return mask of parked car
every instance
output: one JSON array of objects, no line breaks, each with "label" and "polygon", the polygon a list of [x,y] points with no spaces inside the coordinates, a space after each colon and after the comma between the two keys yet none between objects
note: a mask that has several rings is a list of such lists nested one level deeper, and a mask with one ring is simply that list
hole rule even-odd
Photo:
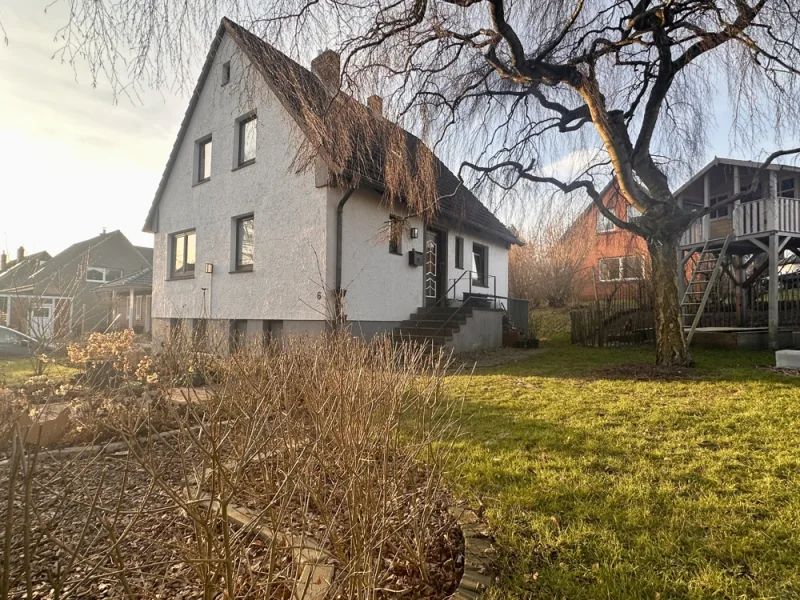
[{"label": "parked car", "polygon": [[15,330],[0,325],[0,358],[28,357],[35,351],[39,345],[37,341],[33,338]]}]

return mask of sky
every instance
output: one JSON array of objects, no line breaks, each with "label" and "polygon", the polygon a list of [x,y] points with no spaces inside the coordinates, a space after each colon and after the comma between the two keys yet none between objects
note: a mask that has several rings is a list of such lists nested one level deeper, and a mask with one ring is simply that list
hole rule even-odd
[{"label": "sky", "polygon": [[[123,97],[115,104],[109,84],[102,80],[93,88],[85,65],[68,65],[53,57],[59,47],[55,34],[65,20],[61,2],[44,11],[47,0],[4,0],[0,6],[0,22],[8,35],[8,45],[0,45],[0,249],[14,256],[19,245],[29,253],[45,250],[54,255],[73,243],[118,228],[135,244],[152,246],[152,235],[141,230],[188,102],[188,94],[174,94],[167,91],[149,92],[134,102]],[[716,109],[717,127],[711,134],[707,160],[716,155],[751,159],[732,149],[726,130],[730,115],[725,94],[720,94]],[[577,152],[553,164],[548,171],[564,175],[585,159],[586,152]],[[765,139],[764,153],[774,150],[769,139]]]},{"label": "sky", "polygon": [[124,98],[115,105],[109,85],[101,80],[94,89],[84,65],[71,66],[51,57],[59,47],[53,36],[65,20],[58,10],[43,11],[46,3],[39,0],[4,0],[0,5],[0,21],[8,35],[8,46],[0,45],[0,234],[0,247],[15,256],[17,248],[23,245],[28,253],[44,250],[54,254],[73,243],[118,228],[135,244],[152,246],[152,235],[141,230],[188,102],[188,98],[154,92],[143,97],[138,105]]}]

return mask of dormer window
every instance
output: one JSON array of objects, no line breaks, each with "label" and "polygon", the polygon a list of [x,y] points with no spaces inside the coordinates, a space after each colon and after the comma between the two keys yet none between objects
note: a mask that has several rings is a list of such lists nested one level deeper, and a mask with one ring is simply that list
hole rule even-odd
[{"label": "dormer window", "polygon": [[230,60],[222,64],[221,73],[221,86],[227,85],[230,81],[231,71],[231,67]]},{"label": "dormer window", "polygon": [[122,277],[123,273],[121,269],[101,267],[88,267],[86,274],[86,282],[104,283],[116,280]]}]

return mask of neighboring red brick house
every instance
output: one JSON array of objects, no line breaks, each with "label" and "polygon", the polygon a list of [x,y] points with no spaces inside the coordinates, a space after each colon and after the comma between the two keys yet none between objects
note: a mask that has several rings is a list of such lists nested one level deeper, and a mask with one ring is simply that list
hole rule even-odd
[{"label": "neighboring red brick house", "polygon": [[[638,286],[645,278],[648,268],[648,252],[645,241],[631,232],[617,227],[599,211],[593,202],[580,215],[565,236],[565,240],[573,239],[576,246],[585,256],[579,276],[579,282],[576,292],[578,300],[586,302],[610,297],[622,290]],[[601,193],[604,205],[611,209],[619,219],[626,221],[636,218],[639,214],[621,195],[615,182],[611,182]]]}]

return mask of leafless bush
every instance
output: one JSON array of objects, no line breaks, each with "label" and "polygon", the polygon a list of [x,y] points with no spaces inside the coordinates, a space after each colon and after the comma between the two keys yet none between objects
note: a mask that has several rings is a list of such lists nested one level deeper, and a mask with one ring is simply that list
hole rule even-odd
[{"label": "leafless bush", "polygon": [[568,226],[565,221],[554,219],[522,236],[525,242],[523,247],[512,247],[509,253],[509,291],[511,295],[529,300],[531,307],[549,306],[555,308],[559,308],[569,305],[574,299],[586,275],[583,264],[588,246],[588,239],[566,235]]},{"label": "leafless bush", "polygon": [[[155,593],[230,598],[267,598],[311,597],[310,590],[325,597],[368,598],[396,597],[441,598],[453,591],[459,574],[460,540],[445,509],[447,497],[442,478],[451,462],[458,404],[446,398],[440,382],[446,361],[409,346],[397,347],[387,341],[369,344],[337,333],[317,339],[250,345],[225,355],[176,340],[159,363],[159,397],[181,398],[170,405],[181,427],[176,435],[160,437],[146,410],[121,411],[107,423],[126,441],[127,453],[65,463],[42,462],[37,473],[27,454],[0,474],[4,480],[17,472],[17,480],[0,482],[9,495],[1,520],[6,524],[8,591],[21,596],[26,588],[58,579],[59,590],[75,590],[79,584],[88,596],[153,597]],[[203,388],[190,387],[191,380],[205,380]],[[57,553],[59,569],[46,562]],[[191,367],[199,377],[187,379],[185,373]],[[246,525],[231,520],[245,515]]]}]

